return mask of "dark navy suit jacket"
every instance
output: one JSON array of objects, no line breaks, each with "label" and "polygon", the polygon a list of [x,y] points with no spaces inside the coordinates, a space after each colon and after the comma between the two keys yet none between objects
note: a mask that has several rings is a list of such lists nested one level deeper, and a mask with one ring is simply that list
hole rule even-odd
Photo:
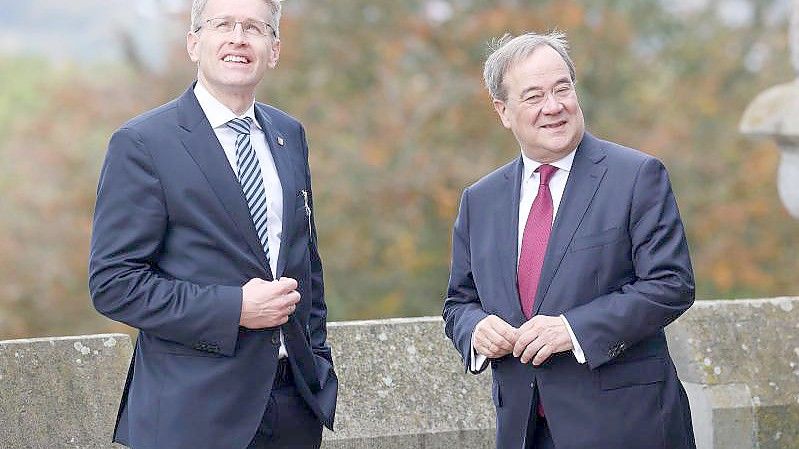
[{"label": "dark navy suit jacket", "polygon": [[[491,362],[493,377],[492,397],[497,411],[497,448],[523,448],[532,406],[540,396],[557,449],[680,449],[695,448],[686,394],[678,380],[667,346],[663,328],[691,306],[694,298],[694,281],[684,231],[666,170],[660,161],[640,152],[597,139],[586,132],[577,150],[550,237],[535,302],[535,313],[552,316],[565,314],[586,356],[587,364],[578,364],[570,351],[554,355],[540,367],[525,365],[511,355]],[[520,157],[464,190],[454,230],[451,273],[444,311],[446,329],[468,368],[473,330],[479,321],[491,313],[519,328],[525,321],[520,305],[517,284],[518,213],[522,164]]]},{"label": "dark navy suit jacket", "polygon": [[[100,177],[91,243],[89,287],[95,307],[103,314],[140,330],[120,407],[114,440],[137,449],[209,449],[246,447],[255,434],[265,410],[275,375],[280,341],[278,328],[253,331],[238,327],[243,284],[255,277],[269,280],[283,276],[297,279],[301,299],[291,319],[293,327],[284,326],[286,338],[306,338],[307,357],[314,361],[321,390],[312,392],[302,377],[295,375],[297,388],[324,425],[333,428],[337,383],[326,338],[326,319],[321,262],[318,253],[313,218],[306,214],[304,190],[312,203],[307,144],[302,126],[295,119],[272,107],[256,102],[255,114],[266,136],[283,189],[283,230],[276,274],[269,268],[240,185],[191,88],[177,99],[131,120],[113,134]],[[297,355],[289,353],[293,366]]]}]

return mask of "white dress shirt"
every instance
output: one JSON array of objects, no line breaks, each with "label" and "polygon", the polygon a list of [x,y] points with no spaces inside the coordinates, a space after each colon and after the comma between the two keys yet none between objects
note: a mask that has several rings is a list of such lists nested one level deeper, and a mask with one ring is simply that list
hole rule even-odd
[{"label": "white dress shirt", "polygon": [[[266,195],[267,217],[267,226],[269,261],[271,272],[276,276],[278,256],[280,251],[282,232],[283,194],[275,163],[267,143],[264,132],[254,114],[254,101],[243,115],[239,116],[218,100],[198,81],[195,86],[194,93],[214,132],[221,145],[234,173],[238,173],[238,167],[235,141],[238,133],[226,124],[232,119],[249,117],[252,121],[250,141],[259,163]],[[279,351],[279,357],[284,358],[287,354],[283,340],[282,330],[280,334],[281,344]]]},{"label": "white dress shirt", "polygon": [[[533,160],[522,153],[523,169],[520,190],[517,257],[517,268],[520,255],[524,231],[531,207],[537,195],[540,181],[540,175],[536,170],[543,164]],[[557,214],[558,210],[571,169],[576,149],[561,159],[549,164],[558,168],[550,179],[549,188],[552,196],[553,210],[553,224]],[[585,356],[568,322],[564,316],[560,315],[568,331],[572,341],[573,347],[572,351],[578,363],[585,363]],[[472,338],[472,355],[470,363],[470,369],[475,372],[480,370],[487,361],[486,356],[478,353],[474,348],[474,332]]]}]

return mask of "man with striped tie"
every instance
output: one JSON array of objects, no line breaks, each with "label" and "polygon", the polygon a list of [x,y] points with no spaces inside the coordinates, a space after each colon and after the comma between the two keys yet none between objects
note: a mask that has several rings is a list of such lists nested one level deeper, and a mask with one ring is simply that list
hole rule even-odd
[{"label": "man with striped tie", "polygon": [[194,0],[186,46],[191,60],[198,65],[197,81],[181,96],[124,124],[111,138],[99,181],[91,244],[89,284],[94,306],[105,316],[140,329],[114,431],[114,441],[136,449],[319,448],[323,424],[332,429],[338,385],[326,336],[326,319],[321,262],[317,249],[307,143],[302,125],[284,112],[255,100],[255,90],[269,69],[275,68],[280,52],[279,26],[281,7],[279,0]]},{"label": "man with striped tie", "polygon": [[692,305],[694,297],[694,281],[685,235],[665,167],[660,161],[643,153],[587,134],[575,86],[576,76],[563,34],[526,34],[501,39],[485,63],[484,80],[501,123],[515,135],[521,150],[517,158],[465,189],[454,228],[451,271],[444,311],[446,332],[462,356],[466,370],[478,373],[491,366],[493,381],[492,395],[497,414],[497,449],[695,449],[688,401],[668,352],[663,328]]}]

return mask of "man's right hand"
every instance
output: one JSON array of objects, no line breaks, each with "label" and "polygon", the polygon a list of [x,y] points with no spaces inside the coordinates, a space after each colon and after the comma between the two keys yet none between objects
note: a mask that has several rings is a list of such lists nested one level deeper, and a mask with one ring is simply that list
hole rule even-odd
[{"label": "man's right hand", "polygon": [[478,353],[490,358],[499,358],[511,353],[518,337],[518,330],[500,318],[494,315],[489,315],[483,319],[476,325],[473,336],[473,344],[474,348]]},{"label": "man's right hand", "polygon": [[300,294],[296,291],[297,281],[291,278],[283,277],[275,281],[268,281],[258,278],[251,279],[242,287],[243,293],[240,320],[240,326],[251,329],[259,329],[278,326],[288,322],[288,316],[296,310],[296,305],[300,300]]}]

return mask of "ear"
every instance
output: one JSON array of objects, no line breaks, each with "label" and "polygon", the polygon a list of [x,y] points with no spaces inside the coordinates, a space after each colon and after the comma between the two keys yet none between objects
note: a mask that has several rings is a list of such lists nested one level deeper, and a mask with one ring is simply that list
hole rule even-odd
[{"label": "ear", "polygon": [[187,52],[192,62],[197,63],[199,60],[199,49],[198,51],[199,37],[194,33],[190,31],[187,35],[187,40],[186,44]]},{"label": "ear", "polygon": [[281,42],[279,38],[274,38],[274,39],[270,47],[269,52],[268,67],[273,70],[277,65],[279,59]]},{"label": "ear", "polygon": [[506,115],[508,113],[506,104],[503,100],[493,99],[493,105],[495,110],[499,116],[502,123],[504,127],[510,129],[511,124]]}]

